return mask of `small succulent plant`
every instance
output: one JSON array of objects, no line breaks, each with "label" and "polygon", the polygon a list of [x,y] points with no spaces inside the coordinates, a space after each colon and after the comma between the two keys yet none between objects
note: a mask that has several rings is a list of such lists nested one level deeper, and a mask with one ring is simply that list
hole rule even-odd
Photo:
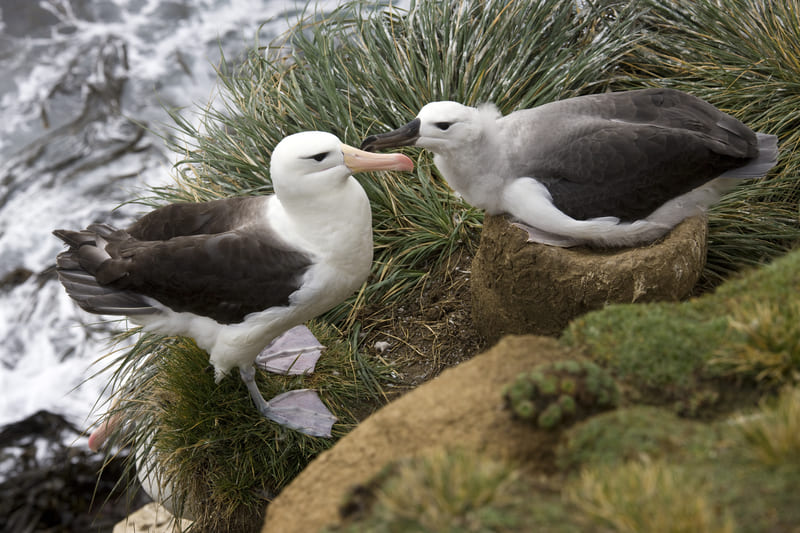
[{"label": "small succulent plant", "polygon": [[531,371],[522,373],[510,384],[505,387],[504,394],[506,405],[516,418],[527,421],[543,429],[550,429],[585,418],[591,414],[613,408],[617,405],[619,394],[616,384],[611,376],[603,369],[597,365],[588,361],[566,360],[536,366]]}]

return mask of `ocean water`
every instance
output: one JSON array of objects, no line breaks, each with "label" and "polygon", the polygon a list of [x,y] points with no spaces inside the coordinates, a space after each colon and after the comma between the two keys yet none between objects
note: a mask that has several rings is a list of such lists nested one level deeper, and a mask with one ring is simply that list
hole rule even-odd
[{"label": "ocean water", "polygon": [[[63,247],[51,233],[54,228],[78,229],[98,220],[124,225],[146,209],[139,205],[118,206],[149,186],[171,183],[171,155],[158,134],[168,134],[170,120],[163,107],[201,107],[213,99],[218,84],[215,69],[221,51],[230,59],[258,40],[263,44],[286,30],[307,6],[303,0],[4,0],[0,2],[0,141],[0,427],[42,410],[62,414],[79,427],[89,427],[96,416],[92,411],[107,381],[101,375],[87,380],[105,365],[97,359],[111,351],[110,337],[127,326],[123,321],[109,322],[79,310],[66,295],[52,272],[55,257]],[[310,12],[332,10],[338,1],[311,3]]]}]

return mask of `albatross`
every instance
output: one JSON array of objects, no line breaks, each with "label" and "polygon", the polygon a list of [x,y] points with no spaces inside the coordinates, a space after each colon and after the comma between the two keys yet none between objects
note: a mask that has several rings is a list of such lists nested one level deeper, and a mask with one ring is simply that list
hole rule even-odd
[{"label": "albatross", "polygon": [[368,150],[414,145],[433,151],[435,164],[444,179],[465,201],[493,215],[507,214],[529,233],[529,241],[564,247],[586,245],[601,247],[634,246],[657,240],[685,218],[702,212],[744,179],[762,177],[778,162],[777,136],[754,132],[736,119],[697,97],[672,89],[645,89],[575,97],[503,115],[490,103],[476,108],[449,101],[427,103],[413,121],[395,130],[365,138],[360,148]]},{"label": "albatross", "polygon": [[102,315],[124,315],[148,331],[168,335],[192,337],[209,355],[217,383],[236,367],[258,409],[271,420],[313,436],[330,436],[331,418],[321,401],[300,391],[289,391],[267,403],[256,386],[254,362],[263,348],[285,332],[332,308],[360,287],[369,274],[373,253],[371,210],[366,194],[352,173],[385,170],[412,171],[413,161],[401,154],[372,154],[344,144],[334,135],[322,132],[302,132],[284,138],[274,149],[269,166],[275,195],[230,198],[200,203],[174,203],[152,211],[125,229],[117,229],[106,224],[93,224],[80,231],[57,229],[53,233],[69,246],[57,258],[57,275],[71,298],[84,310]]}]

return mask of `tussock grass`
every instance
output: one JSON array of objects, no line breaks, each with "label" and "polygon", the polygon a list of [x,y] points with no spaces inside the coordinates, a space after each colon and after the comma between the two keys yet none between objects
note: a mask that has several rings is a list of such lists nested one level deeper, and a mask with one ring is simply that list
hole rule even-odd
[{"label": "tussock grass", "polygon": [[641,4],[642,37],[621,65],[614,87],[668,86],[689,92],[706,100],[743,121],[754,130],[778,135],[780,151],[779,164],[766,178],[741,186],[710,210],[708,262],[701,282],[705,289],[716,285],[743,267],[760,264],[784,253],[799,239],[798,204],[800,200],[800,54],[800,2],[793,0],[766,2],[758,0],[733,0],[722,7],[717,0],[644,0]]},{"label": "tussock grass", "polygon": [[[606,74],[628,49],[636,25],[633,8],[623,16],[604,18],[591,9],[578,11],[572,2],[523,2],[450,0],[446,2],[418,2],[407,14],[397,10],[374,11],[367,3],[348,3],[324,18],[303,20],[277,43],[254,50],[237,66],[225,61],[221,68],[221,106],[201,111],[199,128],[178,113],[173,114],[176,127],[190,142],[173,147],[184,156],[177,166],[181,188],[157,189],[151,202],[180,199],[207,199],[237,194],[259,194],[271,192],[268,165],[272,147],[286,135],[311,128],[332,132],[348,143],[358,145],[366,135],[405,124],[430,100],[453,99],[469,104],[494,102],[505,112],[587,92],[604,90]],[[413,175],[393,174],[357,176],[372,201],[376,251],[373,278],[355,304],[368,300],[387,304],[421,285],[459,249],[475,250],[483,214],[456,198],[436,173],[429,153],[408,149],[418,166]],[[352,300],[332,312],[330,318],[340,322],[349,314]]]},{"label": "tussock grass", "polygon": [[[129,470],[163,479],[172,494],[171,504],[177,515],[194,519],[193,531],[245,531],[262,521],[266,504],[318,454],[332,445],[335,440],[310,437],[282,427],[263,417],[254,406],[246,388],[236,373],[216,384],[206,353],[187,338],[142,335],[137,345],[118,357],[137,359],[140,353],[149,354],[145,364],[135,372],[123,364],[130,374],[123,390],[117,394],[112,412],[119,414],[129,423],[114,434],[111,441],[120,446],[132,446]],[[381,402],[380,390],[373,388],[374,382],[387,382],[381,369],[366,363],[352,351],[352,344],[333,328],[322,324],[311,324],[312,331],[327,348],[318,362],[314,373],[306,376],[281,376],[259,371],[256,376],[259,387],[267,399],[289,390],[308,388],[316,390],[322,400],[339,419],[332,430],[335,438],[346,434],[366,414]],[[151,458],[149,465],[136,460],[137,455]]]},{"label": "tussock grass", "polygon": [[582,512],[616,531],[635,533],[645,531],[655,533],[731,533],[735,530],[731,518],[720,515],[708,496],[709,486],[686,468],[670,465],[664,461],[646,462],[633,461],[616,468],[589,468],[582,471],[578,479],[566,487],[564,493],[566,499],[579,508]]},{"label": "tussock grass", "polygon": [[709,365],[718,367],[728,374],[753,377],[757,381],[769,385],[800,382],[800,302],[755,301],[748,299],[735,309],[729,319],[729,328],[738,334],[733,336],[744,339],[738,343],[727,342],[717,351],[717,355],[709,361]]},{"label": "tussock grass", "polygon": [[788,463],[800,466],[800,388],[787,387],[782,390],[776,401],[762,401],[760,410],[753,415],[740,417],[736,421],[753,454],[766,464],[774,466]]},{"label": "tussock grass", "polygon": [[507,463],[482,456],[474,451],[456,449],[434,451],[424,456],[398,461],[381,473],[369,519],[350,526],[346,531],[447,532],[521,531],[525,507],[517,470]]}]

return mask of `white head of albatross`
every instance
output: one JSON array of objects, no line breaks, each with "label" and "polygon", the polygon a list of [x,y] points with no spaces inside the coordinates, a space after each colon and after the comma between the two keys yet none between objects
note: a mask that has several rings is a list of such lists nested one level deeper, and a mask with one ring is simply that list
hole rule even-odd
[{"label": "white head of albatross", "polygon": [[370,206],[364,190],[351,175],[360,171],[393,170],[409,171],[414,167],[410,159],[400,154],[371,154],[343,144],[333,135],[322,132],[303,132],[285,138],[274,148],[270,169],[276,195],[231,198],[202,203],[176,203],[152,211],[122,231],[103,224],[94,224],[82,231],[57,230],[53,233],[70,247],[56,258],[58,276],[70,296],[86,311],[99,314],[126,315],[149,330],[160,334],[190,336],[209,354],[218,381],[237,366],[257,406],[267,417],[309,434],[329,434],[331,425],[314,414],[307,397],[294,390],[267,403],[255,386],[253,363],[260,351],[278,336],[337,305],[363,284],[369,272],[373,249]]},{"label": "white head of albatross", "polygon": [[756,132],[704,101],[683,92],[667,89],[647,89],[570,98],[502,116],[494,106],[469,107],[453,102],[435,102],[425,105],[413,121],[394,131],[368,137],[360,146],[366,150],[412,145],[432,150],[438,170],[456,192],[471,204],[493,214],[509,214],[529,233],[531,241],[561,246],[585,244],[599,246],[631,246],[657,239],[687,217],[702,212],[743,179],[763,176],[777,161],[777,137]]}]

